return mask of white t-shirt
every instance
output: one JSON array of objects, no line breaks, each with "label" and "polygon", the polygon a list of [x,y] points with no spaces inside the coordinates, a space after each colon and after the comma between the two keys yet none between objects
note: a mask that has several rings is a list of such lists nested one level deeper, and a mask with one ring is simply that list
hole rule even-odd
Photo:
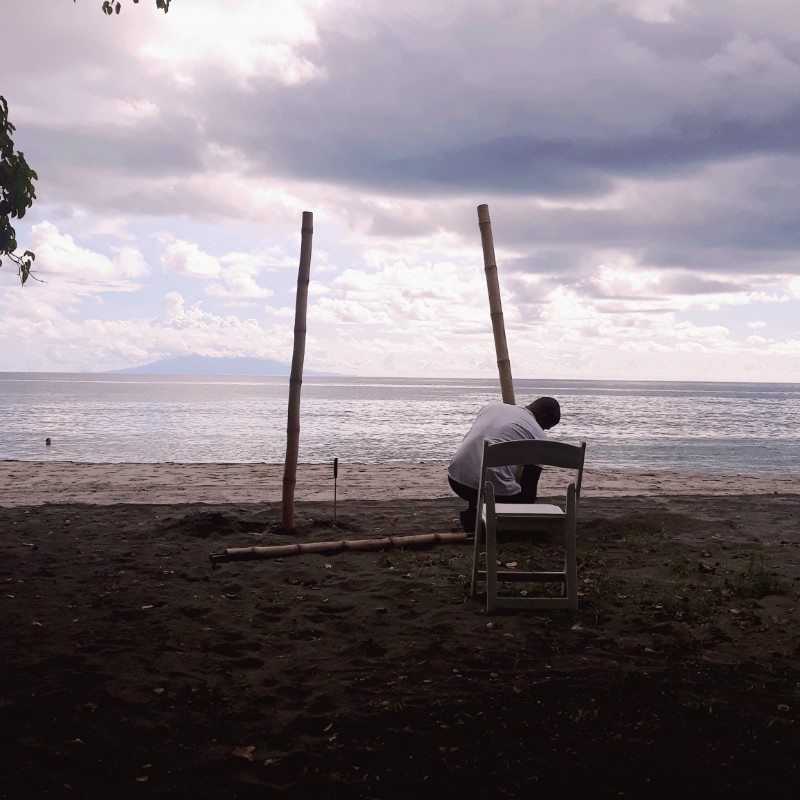
[{"label": "white t-shirt", "polygon": [[[483,407],[450,462],[447,474],[456,482],[477,489],[479,481],[484,439],[488,439],[491,443],[529,439],[546,439],[547,435],[527,408],[498,402],[493,402]],[[518,494],[522,490],[515,478],[513,465],[487,469],[487,477],[494,485],[497,495],[505,496]]]}]

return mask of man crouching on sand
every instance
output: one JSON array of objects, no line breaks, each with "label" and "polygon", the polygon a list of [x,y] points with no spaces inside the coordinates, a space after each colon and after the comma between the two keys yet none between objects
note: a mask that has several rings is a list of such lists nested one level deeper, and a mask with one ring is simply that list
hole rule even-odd
[{"label": "man crouching on sand", "polygon": [[[540,397],[527,406],[523,407],[497,402],[489,403],[480,410],[472,426],[451,460],[448,469],[448,482],[453,491],[468,503],[468,508],[459,515],[463,529],[469,533],[474,532],[477,512],[478,487],[484,438],[493,443],[526,439],[547,439],[546,432],[560,422],[560,405],[553,397]],[[495,488],[497,503],[535,503],[541,468],[534,465],[526,465],[518,481],[512,466],[492,469],[491,480]]]}]

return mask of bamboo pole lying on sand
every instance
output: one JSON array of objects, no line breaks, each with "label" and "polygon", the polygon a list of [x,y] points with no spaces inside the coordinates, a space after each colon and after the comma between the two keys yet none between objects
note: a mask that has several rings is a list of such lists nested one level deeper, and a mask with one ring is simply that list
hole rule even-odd
[{"label": "bamboo pole lying on sand", "polygon": [[313,229],[313,212],[304,211],[302,215],[301,238],[301,250],[297,286],[293,357],[291,369],[287,430],[287,443],[283,482],[282,503],[282,525],[287,530],[294,530],[294,505],[299,444],[300,422],[300,399],[302,380],[306,333],[307,302]]},{"label": "bamboo pole lying on sand", "polygon": [[258,546],[235,548],[228,548],[221,553],[211,553],[209,557],[212,563],[224,561],[254,559],[263,559],[306,554],[326,554],[347,551],[368,551],[381,550],[393,547],[403,547],[424,546],[436,544],[455,544],[471,542],[473,537],[460,531],[451,533],[436,533],[401,536],[392,536],[370,539],[311,542],[296,543],[284,545]]},{"label": "bamboo pole lying on sand", "polygon": [[515,400],[510,363],[505,332],[498,275],[488,205],[484,203],[477,208],[489,299],[490,310],[503,403],[515,405]]}]

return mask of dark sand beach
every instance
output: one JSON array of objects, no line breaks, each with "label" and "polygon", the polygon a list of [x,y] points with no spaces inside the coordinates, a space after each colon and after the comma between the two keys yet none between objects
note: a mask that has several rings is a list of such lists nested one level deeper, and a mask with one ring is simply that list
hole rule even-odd
[{"label": "dark sand beach", "polygon": [[[279,502],[65,502],[51,486],[46,493],[6,494],[0,512],[0,566],[3,658],[0,664],[0,798],[152,798],[401,798],[442,793],[467,797],[527,796],[556,787],[591,789],[592,797],[696,795],[712,791],[794,798],[800,773],[800,633],[797,610],[800,587],[800,494],[678,495],[584,496],[578,534],[580,605],[578,612],[508,612],[487,616],[481,602],[467,597],[471,547],[460,545],[312,555],[212,564],[208,556],[229,547],[454,531],[461,504],[456,498],[347,499],[338,504],[336,529],[330,500],[298,501],[296,535],[281,532]],[[547,541],[504,551],[504,562],[522,566],[551,549]]]}]

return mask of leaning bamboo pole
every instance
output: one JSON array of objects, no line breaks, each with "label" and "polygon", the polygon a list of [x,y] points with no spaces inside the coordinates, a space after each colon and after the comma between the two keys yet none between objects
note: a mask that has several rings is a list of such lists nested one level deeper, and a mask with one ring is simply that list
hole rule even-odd
[{"label": "leaning bamboo pole", "polygon": [[482,204],[477,207],[489,299],[491,321],[493,330],[502,398],[504,403],[515,405],[515,400],[510,363],[505,332],[499,282],[488,205]]},{"label": "leaning bamboo pole", "polygon": [[282,523],[285,530],[294,530],[294,508],[300,428],[300,402],[305,348],[307,304],[313,229],[313,212],[304,211],[302,215],[301,238],[301,248],[297,287],[293,354],[290,378],[287,432],[287,443],[284,470],[282,500]]},{"label": "leaning bamboo pole", "polygon": [[309,542],[280,545],[228,548],[220,553],[211,553],[209,557],[212,563],[236,560],[277,558],[281,557],[306,554],[328,554],[346,551],[370,551],[381,550],[393,547],[409,547],[439,544],[457,544],[471,542],[473,538],[466,533],[456,532],[452,533],[436,533],[386,537],[371,539]]}]

